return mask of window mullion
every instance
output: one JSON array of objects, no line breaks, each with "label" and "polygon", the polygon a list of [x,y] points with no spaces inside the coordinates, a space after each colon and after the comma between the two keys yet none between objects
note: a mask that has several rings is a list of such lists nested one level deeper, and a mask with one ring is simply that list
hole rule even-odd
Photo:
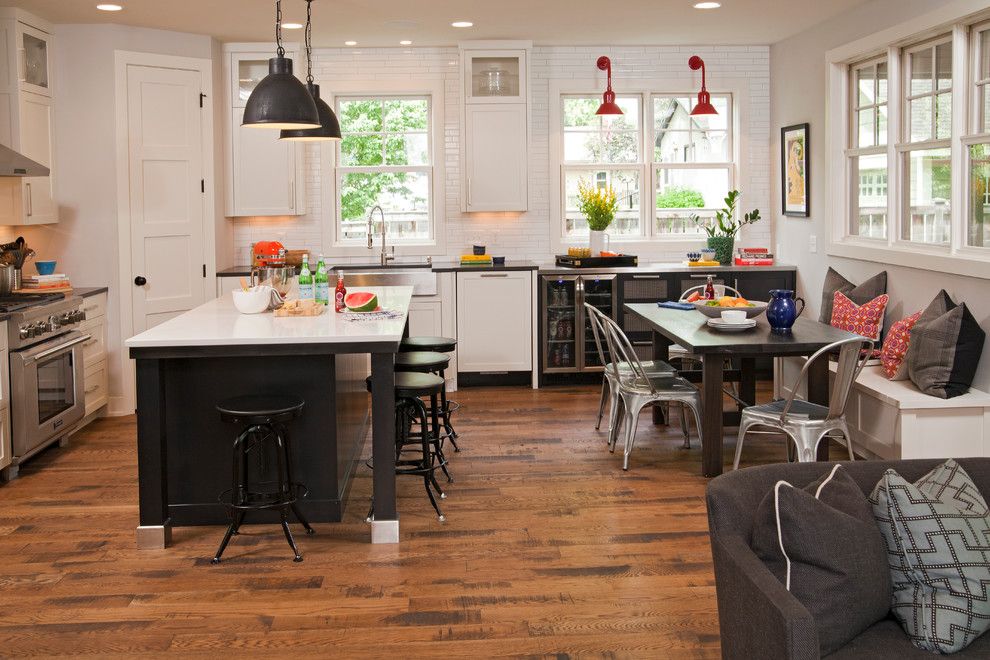
[{"label": "window mullion", "polygon": [[903,64],[900,51],[892,47],[887,50],[888,66],[888,95],[887,169],[888,173],[887,202],[888,225],[886,238],[888,246],[892,246],[901,230],[903,163],[897,150],[898,145],[904,137],[903,128],[905,113],[903,98],[904,77],[907,72]]}]

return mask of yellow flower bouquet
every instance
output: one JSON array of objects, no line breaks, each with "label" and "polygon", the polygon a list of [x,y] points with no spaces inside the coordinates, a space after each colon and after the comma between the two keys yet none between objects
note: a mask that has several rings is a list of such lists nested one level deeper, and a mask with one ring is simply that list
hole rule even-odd
[{"label": "yellow flower bouquet", "polygon": [[605,231],[614,219],[618,206],[617,196],[614,189],[608,185],[602,188],[594,187],[582,179],[578,185],[579,210],[586,216],[589,229],[593,231]]}]

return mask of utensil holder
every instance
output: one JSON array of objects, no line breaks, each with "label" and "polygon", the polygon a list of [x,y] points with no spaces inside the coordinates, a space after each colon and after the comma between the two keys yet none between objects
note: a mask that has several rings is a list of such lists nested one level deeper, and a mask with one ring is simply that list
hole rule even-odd
[{"label": "utensil holder", "polygon": [[11,290],[15,291],[22,289],[22,270],[19,268],[14,268],[12,273],[11,282]]}]

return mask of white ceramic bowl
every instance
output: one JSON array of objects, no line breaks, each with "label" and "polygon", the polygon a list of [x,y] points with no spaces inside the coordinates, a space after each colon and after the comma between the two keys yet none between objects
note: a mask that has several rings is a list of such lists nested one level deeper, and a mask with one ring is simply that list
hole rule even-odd
[{"label": "white ceramic bowl", "polygon": [[271,302],[271,288],[266,286],[258,286],[245,291],[240,289],[236,289],[232,291],[233,300],[235,308],[240,312],[244,314],[255,314],[263,312],[267,310]]},{"label": "white ceramic bowl", "polygon": [[697,310],[707,317],[712,318],[721,318],[721,312],[728,310],[737,310],[745,312],[747,318],[753,318],[765,312],[768,305],[767,302],[754,301],[750,300],[752,307],[739,308],[712,306],[708,306],[706,300],[700,300],[693,303]]},{"label": "white ceramic bowl", "polygon": [[723,309],[721,312],[721,318],[724,323],[744,323],[748,318],[745,310],[740,308],[741,309]]}]

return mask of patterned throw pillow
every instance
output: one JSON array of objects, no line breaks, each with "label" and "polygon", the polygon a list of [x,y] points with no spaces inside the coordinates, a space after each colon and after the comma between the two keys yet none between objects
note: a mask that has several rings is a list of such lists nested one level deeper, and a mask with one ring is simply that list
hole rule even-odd
[{"label": "patterned throw pillow", "polygon": [[968,474],[951,458],[911,485],[893,469],[886,470],[870,497],[875,518],[886,544],[893,588],[892,610],[916,647],[938,653],[953,653],[966,647],[990,627],[990,519],[986,502]]},{"label": "patterned throw pillow", "polygon": [[855,303],[844,294],[837,291],[834,295],[832,316],[830,324],[834,327],[854,333],[875,341],[879,339],[880,331],[882,327],[884,315],[889,298],[887,294],[883,294],[860,306]]},{"label": "patterned throw pillow", "polygon": [[880,356],[883,372],[889,380],[908,380],[907,364],[905,360],[909,347],[910,339],[910,331],[923,313],[919,311],[893,324],[884,340]]}]

